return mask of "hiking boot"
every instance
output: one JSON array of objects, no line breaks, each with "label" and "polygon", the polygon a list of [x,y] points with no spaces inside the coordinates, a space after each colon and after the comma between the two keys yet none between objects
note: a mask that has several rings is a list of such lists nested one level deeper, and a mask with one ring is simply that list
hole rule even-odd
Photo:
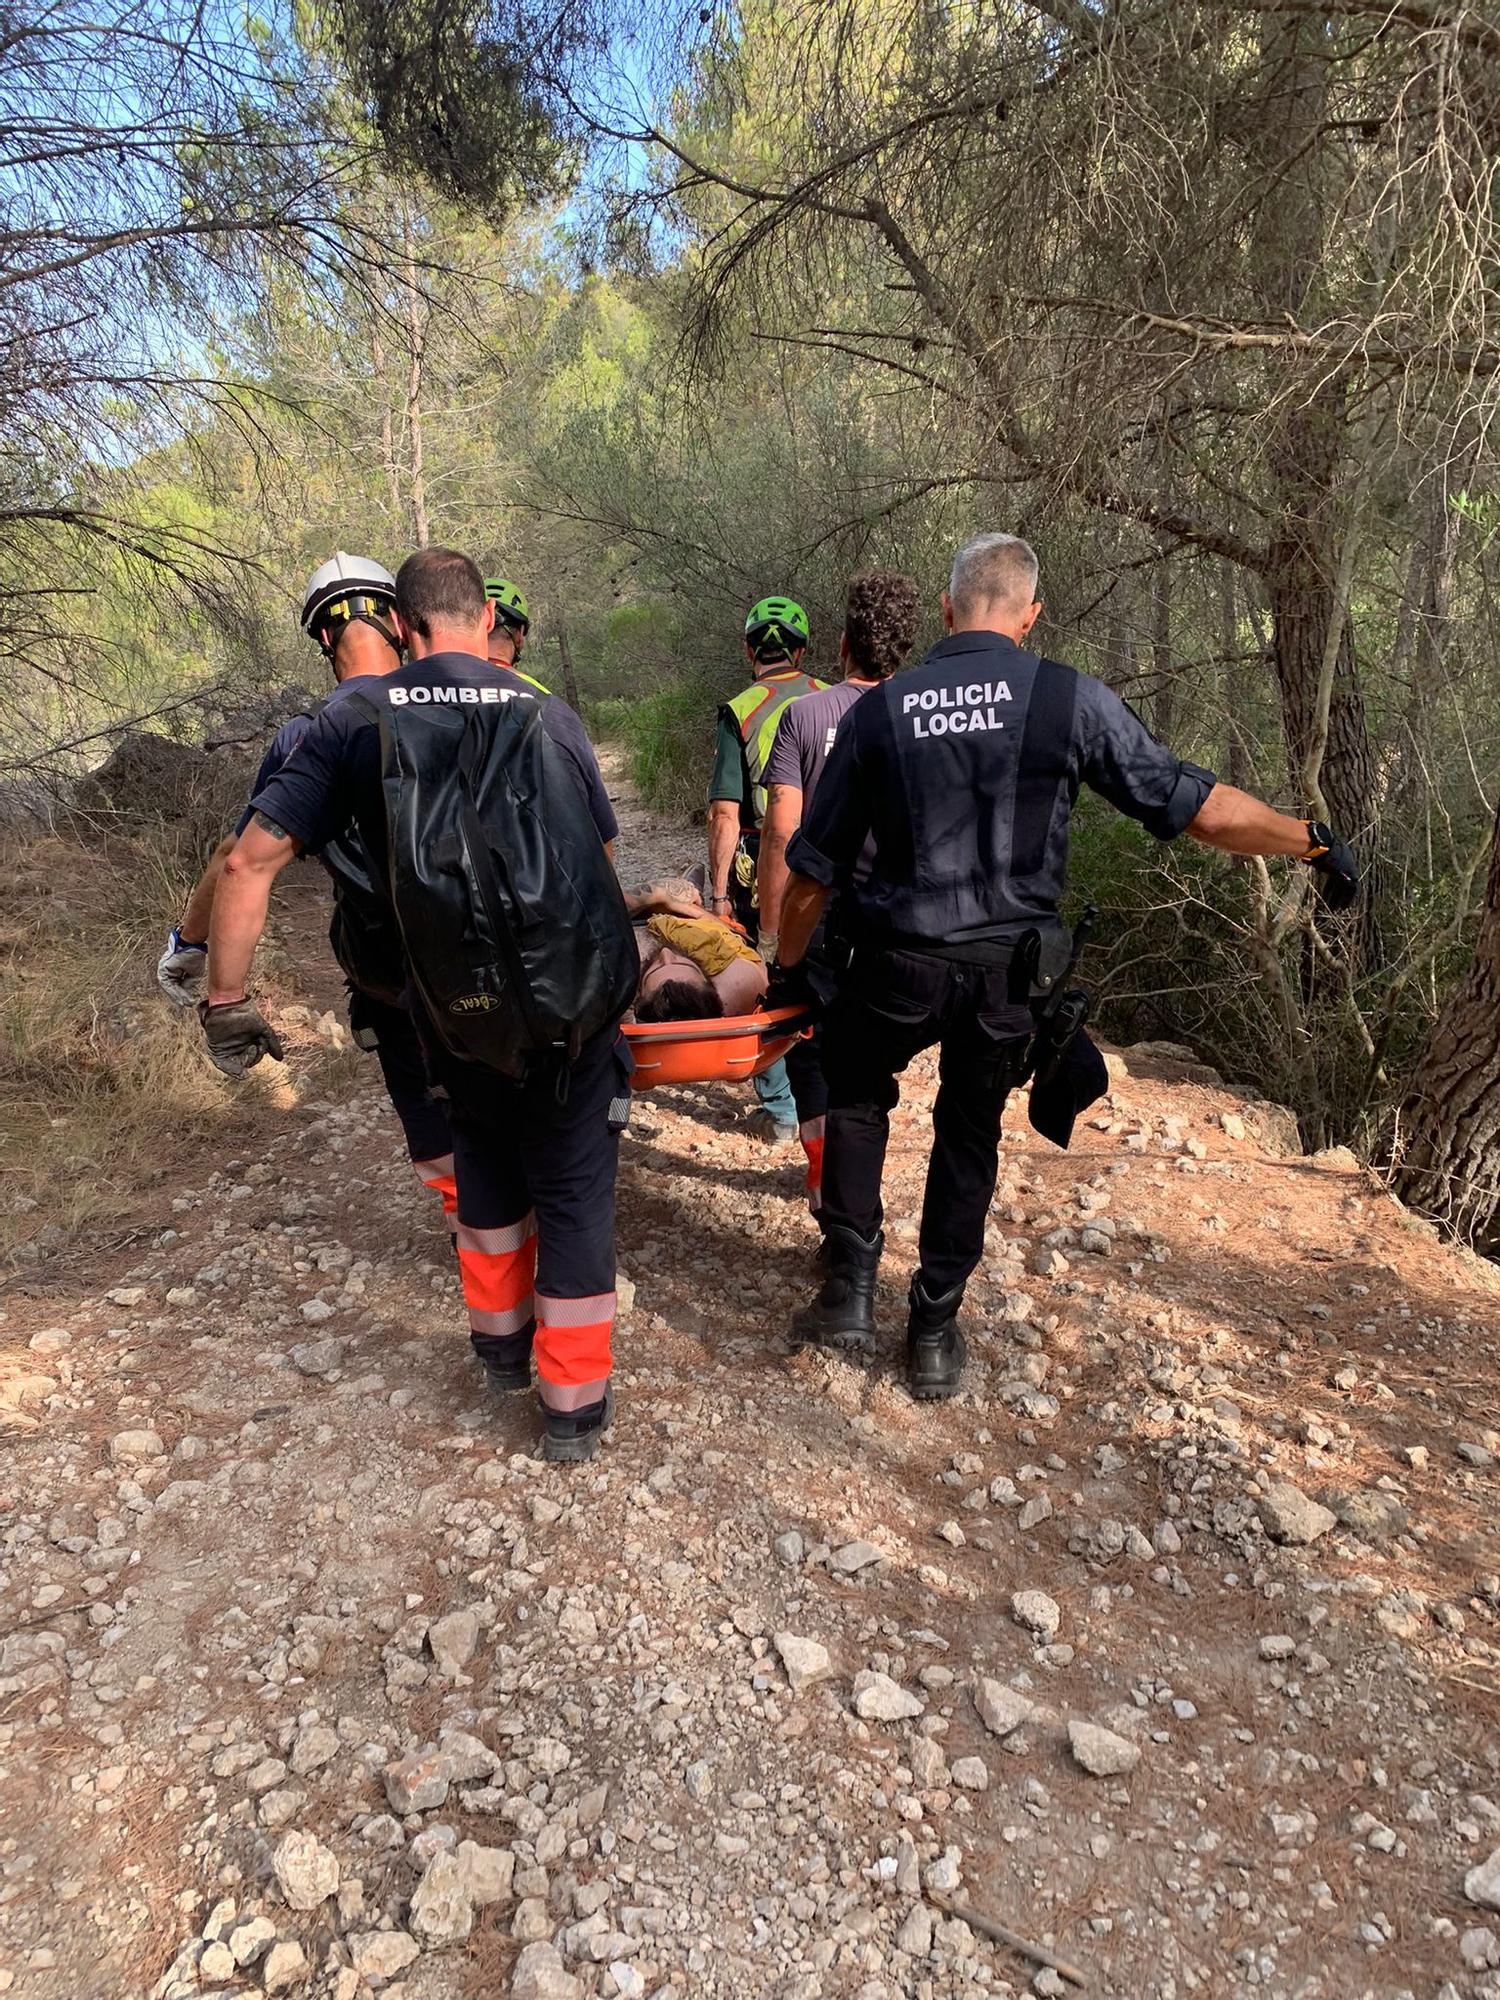
[{"label": "hiking boot", "polygon": [[508,1362],[481,1356],[486,1385],[490,1392],[499,1395],[507,1395],[530,1390],[533,1385],[529,1354],[524,1360]]},{"label": "hiking boot", "polygon": [[778,1149],[791,1145],[798,1139],[798,1126],[794,1123],[783,1123],[775,1119],[771,1112],[762,1107],[746,1115],[744,1122],[745,1131],[771,1148]]},{"label": "hiking boot", "polygon": [[530,1390],[532,1383],[531,1363],[532,1335],[528,1334],[505,1337],[487,1337],[493,1344],[476,1351],[483,1367],[487,1387],[493,1394],[504,1395]]},{"label": "hiking boot", "polygon": [[543,1407],[544,1425],[541,1454],[544,1461],[558,1463],[576,1463],[591,1460],[597,1453],[602,1436],[612,1420],[613,1408],[612,1390],[607,1389],[602,1401],[573,1412],[562,1412]]},{"label": "hiking boot", "polygon": [[884,1235],[878,1233],[870,1242],[841,1225],[829,1225],[824,1238],[823,1259],[824,1278],[815,1302],[796,1316],[793,1329],[798,1340],[867,1353],[874,1348],[874,1297]]},{"label": "hiking boot", "polygon": [[909,1298],[907,1365],[909,1390],[916,1400],[943,1400],[957,1394],[966,1360],[966,1346],[956,1321],[966,1286],[961,1283],[940,1294],[930,1294],[919,1272],[912,1280]]}]

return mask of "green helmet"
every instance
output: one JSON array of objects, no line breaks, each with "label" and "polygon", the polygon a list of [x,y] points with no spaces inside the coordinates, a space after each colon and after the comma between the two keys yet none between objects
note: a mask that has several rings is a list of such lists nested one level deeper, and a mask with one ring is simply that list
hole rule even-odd
[{"label": "green helmet", "polygon": [[787,597],[771,596],[759,601],[748,614],[745,626],[745,639],[752,652],[759,656],[791,653],[806,647],[810,637],[808,616],[800,605]]},{"label": "green helmet", "polygon": [[507,579],[494,577],[484,579],[485,598],[496,605],[496,615],[507,627],[524,635],[529,631],[530,617],[526,599],[519,589]]}]

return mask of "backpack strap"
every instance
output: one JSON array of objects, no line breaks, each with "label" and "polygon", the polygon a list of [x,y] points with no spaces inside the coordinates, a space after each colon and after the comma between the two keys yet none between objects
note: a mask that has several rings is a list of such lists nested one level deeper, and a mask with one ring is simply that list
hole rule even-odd
[{"label": "backpack strap", "polygon": [[[365,719],[379,726],[382,710],[364,694],[356,691],[344,697],[346,703],[358,709]],[[321,708],[327,705],[325,701],[315,713],[321,712]]]},{"label": "backpack strap", "polygon": [[1072,750],[1078,677],[1073,668],[1039,657],[1023,727],[1012,810],[1011,873],[1017,876],[1035,875],[1044,864],[1059,787],[1072,779]]}]

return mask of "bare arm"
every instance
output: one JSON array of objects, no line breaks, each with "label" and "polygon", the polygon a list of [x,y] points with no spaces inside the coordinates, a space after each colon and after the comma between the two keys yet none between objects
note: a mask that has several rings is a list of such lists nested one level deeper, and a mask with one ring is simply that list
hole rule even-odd
[{"label": "bare arm", "polygon": [[238,836],[232,833],[225,836],[214,850],[198,882],[192,891],[177,929],[183,940],[200,944],[207,939],[216,890],[226,859],[235,846]]},{"label": "bare arm", "polygon": [[831,894],[830,890],[793,871],[790,875],[781,913],[779,963],[789,968],[802,960]]},{"label": "bare arm", "polygon": [[209,942],[208,1003],[213,1007],[243,999],[255,949],[265,925],[271,888],[277,874],[298,853],[298,841],[258,811],[222,864],[221,877],[213,903]]},{"label": "bare arm", "polygon": [[1307,822],[1281,813],[1232,785],[1217,783],[1186,830],[1193,839],[1231,854],[1307,858],[1312,846]]},{"label": "bare arm", "polygon": [[702,919],[706,913],[702,903],[694,903],[675,895],[659,884],[651,884],[637,892],[626,889],[623,893],[627,912],[632,918],[663,914],[692,919]]},{"label": "bare arm", "polygon": [[803,797],[801,788],[785,784],[772,784],[769,788],[767,811],[758,858],[757,879],[760,926],[762,933],[777,934],[788,882],[785,854],[788,842],[800,823]]},{"label": "bare arm", "polygon": [[708,808],[708,861],[711,907],[728,900],[728,882],[740,831],[740,803],[734,800],[717,799],[711,801]]}]

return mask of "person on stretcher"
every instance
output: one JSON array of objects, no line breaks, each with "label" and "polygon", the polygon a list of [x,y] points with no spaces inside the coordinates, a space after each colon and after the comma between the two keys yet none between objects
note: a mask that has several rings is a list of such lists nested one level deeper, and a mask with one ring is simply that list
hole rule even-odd
[{"label": "person on stretcher", "polygon": [[744,1015],[754,1011],[767,989],[767,966],[736,922],[711,915],[703,906],[700,888],[685,877],[660,882],[625,897],[634,925],[642,965],[633,1018],[650,1023]]}]

